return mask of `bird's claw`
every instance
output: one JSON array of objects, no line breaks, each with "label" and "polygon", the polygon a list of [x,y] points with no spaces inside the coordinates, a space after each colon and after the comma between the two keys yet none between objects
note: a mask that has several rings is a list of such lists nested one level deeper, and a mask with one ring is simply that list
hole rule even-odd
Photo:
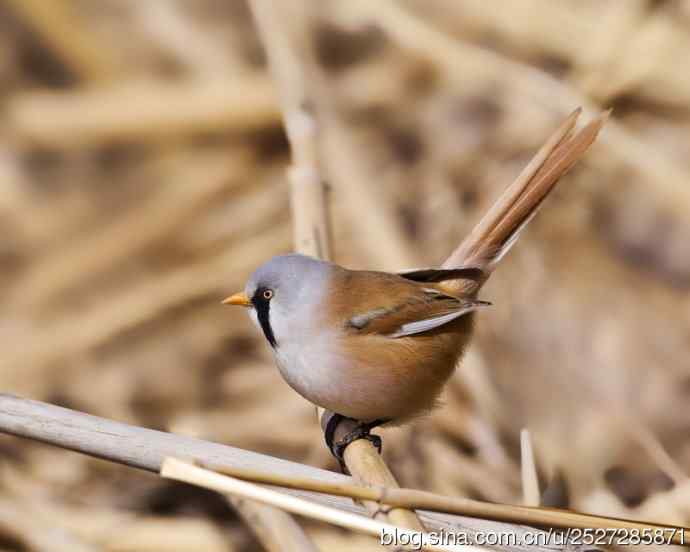
[{"label": "bird's claw", "polygon": [[344,417],[336,414],[329,424],[333,423],[329,431],[326,432],[326,444],[333,455],[338,461],[343,472],[347,474],[347,471],[343,456],[346,448],[353,442],[362,439],[368,440],[377,450],[380,455],[382,448],[382,440],[380,436],[371,434],[372,424],[360,424],[338,441],[334,441],[333,438],[337,425]]},{"label": "bird's claw", "polygon": [[331,450],[334,455],[339,461],[343,461],[343,455],[345,450],[348,445],[357,440],[364,439],[370,441],[380,454],[382,450],[382,440],[380,436],[371,434],[369,429],[363,426],[358,426],[356,429],[346,435],[340,440],[332,445]]}]

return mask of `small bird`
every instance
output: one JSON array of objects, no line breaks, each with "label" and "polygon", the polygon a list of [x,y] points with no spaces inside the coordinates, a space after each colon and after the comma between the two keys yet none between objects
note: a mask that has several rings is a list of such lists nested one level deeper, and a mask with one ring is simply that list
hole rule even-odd
[{"label": "small bird", "polygon": [[357,430],[338,443],[326,442],[339,460],[344,446],[356,438],[369,438],[380,448],[380,438],[369,433],[372,428],[384,424],[400,424],[432,409],[470,340],[475,312],[490,304],[477,298],[479,290],[562,175],[580,159],[595,139],[608,114],[601,115],[575,134],[573,130],[581,109],[576,109],[549,139],[514,183],[507,188],[449,259],[450,266],[393,273],[346,269],[336,264],[297,254],[282,255],[272,258],[253,273],[243,291],[226,298],[222,303],[247,307],[251,318],[263,333],[272,350],[280,373],[292,388],[312,403],[358,422]]}]

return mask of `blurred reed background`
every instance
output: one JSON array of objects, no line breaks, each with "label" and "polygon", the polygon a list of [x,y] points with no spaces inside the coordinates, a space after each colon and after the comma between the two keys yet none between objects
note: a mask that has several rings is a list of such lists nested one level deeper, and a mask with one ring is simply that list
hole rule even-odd
[{"label": "blurred reed background", "polygon": [[[323,90],[333,108],[332,121],[348,147],[329,151],[337,261],[348,266],[388,269],[433,265],[444,259],[566,114],[582,103],[593,112],[613,106],[613,118],[585,161],[564,180],[483,291],[495,306],[479,315],[475,345],[447,389],[444,408],[406,428],[384,430],[385,458],[404,486],[495,501],[520,502],[519,431],[529,427],[549,503],[590,512],[688,525],[690,521],[690,365],[690,79],[690,4],[681,0],[380,1],[320,2],[313,36]],[[275,370],[267,348],[246,315],[219,306],[220,298],[239,289],[257,264],[292,247],[285,171],[289,158],[276,95],[247,6],[241,0],[1,0],[0,5],[0,297],[0,389],[135,424],[192,435],[332,469],[312,407],[287,387]],[[0,438],[0,550],[257,551],[261,546],[221,498],[126,468],[14,438]],[[304,525],[323,550],[374,550],[373,541],[317,524]]]}]

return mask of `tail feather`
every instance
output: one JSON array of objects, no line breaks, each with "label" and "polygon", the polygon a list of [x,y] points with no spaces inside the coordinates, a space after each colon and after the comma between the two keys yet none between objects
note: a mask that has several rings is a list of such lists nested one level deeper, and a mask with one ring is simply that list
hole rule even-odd
[{"label": "tail feather", "polygon": [[541,204],[560,179],[585,153],[595,139],[608,116],[608,112],[598,117],[574,135],[573,129],[582,110],[578,107],[562,124],[548,140],[518,177],[503,193],[462,243],[444,264],[444,268],[466,266],[477,267],[485,273],[485,279],[490,274],[496,264],[510,249],[522,230],[535,214]]}]

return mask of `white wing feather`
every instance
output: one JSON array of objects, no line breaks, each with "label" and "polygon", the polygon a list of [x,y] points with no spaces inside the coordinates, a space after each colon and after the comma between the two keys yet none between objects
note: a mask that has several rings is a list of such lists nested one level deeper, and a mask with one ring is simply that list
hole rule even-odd
[{"label": "white wing feather", "polygon": [[482,301],[476,301],[467,304],[455,311],[430,318],[410,322],[403,324],[396,332],[387,335],[391,338],[397,338],[417,334],[442,326],[463,315],[473,311],[490,305],[490,303]]}]

